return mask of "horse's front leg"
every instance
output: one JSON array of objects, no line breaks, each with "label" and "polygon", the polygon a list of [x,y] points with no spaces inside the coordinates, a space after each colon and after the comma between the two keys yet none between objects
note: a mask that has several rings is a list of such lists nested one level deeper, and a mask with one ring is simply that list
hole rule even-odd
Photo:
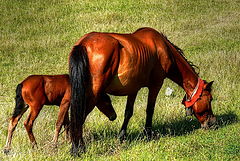
[{"label": "horse's front leg", "polygon": [[144,132],[147,136],[149,140],[150,139],[152,138],[152,119],[154,111],[154,109],[156,101],[157,96],[161,87],[161,84],[160,86],[156,86],[152,87],[149,88],[148,99],[147,107],[146,112],[146,122]]},{"label": "horse's front leg", "polygon": [[104,93],[102,94],[101,94],[99,99],[97,105],[96,105],[99,110],[106,116],[108,117],[110,121],[114,121],[117,117],[117,115],[112,105],[110,97],[105,93]]},{"label": "horse's front leg", "polygon": [[124,121],[121,128],[119,135],[120,142],[124,142],[122,141],[125,140],[126,136],[126,132],[128,123],[133,114],[133,108],[134,104],[137,94],[138,93],[134,93],[136,94],[128,95],[126,107],[125,111],[124,120]]}]

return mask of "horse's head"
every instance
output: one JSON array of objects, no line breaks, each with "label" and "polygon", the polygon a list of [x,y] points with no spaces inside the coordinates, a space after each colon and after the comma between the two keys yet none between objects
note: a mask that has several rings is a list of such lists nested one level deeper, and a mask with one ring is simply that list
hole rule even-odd
[{"label": "horse's head", "polygon": [[187,107],[187,103],[186,102],[184,103],[186,107],[186,108],[191,109],[191,110],[195,116],[201,124],[201,127],[205,129],[209,129],[211,127],[216,124],[216,118],[213,113],[212,111],[211,102],[212,101],[211,88],[213,81],[209,83],[208,83],[204,81],[202,83],[202,87],[201,92],[194,102],[193,101],[192,105]]},{"label": "horse's head", "polygon": [[212,98],[211,91],[211,87],[213,82],[209,82],[211,83],[205,83],[203,89],[202,93],[198,100],[196,101],[192,107],[194,114],[201,124],[201,127],[205,129],[207,129],[214,125],[216,122],[216,118],[213,114],[211,104]]}]

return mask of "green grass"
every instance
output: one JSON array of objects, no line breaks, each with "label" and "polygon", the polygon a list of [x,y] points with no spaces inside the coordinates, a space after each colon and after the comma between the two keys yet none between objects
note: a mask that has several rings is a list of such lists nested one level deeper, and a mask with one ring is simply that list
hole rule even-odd
[{"label": "green grass", "polygon": [[[147,89],[142,89],[139,93],[135,105],[134,114],[128,126],[128,139],[121,145],[117,138],[118,132],[123,121],[126,97],[111,97],[115,109],[118,115],[117,121],[111,122],[96,109],[88,116],[84,130],[84,138],[87,145],[87,152],[79,158],[72,158],[69,153],[70,144],[65,142],[63,133],[60,137],[58,149],[53,149],[50,142],[53,137],[58,108],[53,106],[44,107],[34,125],[34,131],[39,147],[36,151],[31,149],[27,135],[23,125],[26,113],[17,127],[13,137],[12,152],[7,156],[0,152],[0,160],[140,160],[240,160],[240,125],[239,121],[240,113],[240,33],[240,6],[238,0],[214,0],[210,1],[204,0],[185,0],[181,1],[173,0],[150,0],[146,1],[122,0],[113,1],[107,0],[79,0],[43,0],[39,1],[31,0],[0,0],[0,123],[0,149],[4,148],[7,132],[8,119],[13,111],[16,85],[30,74],[57,74],[68,73],[68,55],[73,45],[83,34],[93,31],[116,32],[132,32],[141,27],[146,26],[152,27],[166,34],[171,41],[184,50],[185,56],[200,68],[200,76],[209,81],[214,80],[214,85],[213,93],[214,101],[212,102],[213,110],[219,121],[220,126],[218,130],[203,131],[196,119],[186,118],[181,101],[184,94],[183,90],[167,79],[158,97],[153,120],[153,125],[155,136],[153,140],[148,142],[142,133],[145,121],[145,113],[147,97]],[[169,97],[165,96],[164,92],[167,87],[174,88],[174,95]]]}]

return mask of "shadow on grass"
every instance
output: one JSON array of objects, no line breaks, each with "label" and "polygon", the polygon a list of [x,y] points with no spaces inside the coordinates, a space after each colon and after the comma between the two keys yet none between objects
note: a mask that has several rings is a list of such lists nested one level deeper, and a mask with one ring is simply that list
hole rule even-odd
[{"label": "shadow on grass", "polygon": [[[195,130],[200,128],[200,124],[197,119],[194,118],[192,121],[191,119],[186,117],[185,119],[179,120],[175,120],[171,122],[162,124],[163,123],[154,123],[153,126],[153,140],[157,140],[162,137],[170,136],[170,137],[186,135],[194,131]],[[217,121],[217,127],[215,130],[219,129],[231,124],[238,122],[238,117],[234,112],[230,111],[228,113],[220,115],[216,115]],[[138,133],[132,132],[134,133],[129,134],[128,139],[129,137],[130,141],[136,140],[139,139],[146,139],[146,136],[143,135],[143,132],[140,136]]]},{"label": "shadow on grass", "polygon": [[[186,118],[179,120],[174,120],[171,122],[166,123],[158,122],[154,122],[154,119],[153,122],[153,128],[152,126],[153,132],[153,140],[158,140],[159,138],[168,136],[172,137],[186,135],[194,131],[195,130],[200,128],[200,124],[194,117],[193,121],[186,117]],[[105,128],[101,129],[99,130],[101,131],[92,131],[92,133],[90,133],[90,137],[88,134],[88,139],[90,142],[94,140],[94,141],[98,140],[113,139],[118,138],[118,135],[119,131],[114,128],[114,130],[110,128],[104,129]],[[222,128],[233,123],[238,122],[238,117],[235,113],[230,111],[230,112],[220,115],[216,115],[218,122],[218,128]],[[138,140],[147,140],[146,136],[145,136],[143,131],[128,129],[129,133],[127,133],[127,137],[125,141],[130,142]]]},{"label": "shadow on grass", "polygon": [[226,114],[223,114],[218,116],[218,115],[216,116],[218,121],[218,125],[220,129],[221,128],[231,124],[235,123],[239,121],[238,118],[238,116],[233,112],[231,111]]},{"label": "shadow on grass", "polygon": [[[95,149],[95,153],[99,155],[112,155],[116,153],[118,153],[119,149],[128,149],[132,147],[131,145],[133,145],[138,142],[148,142],[148,140],[144,133],[142,129],[130,129],[129,127],[126,140],[122,143],[121,144],[118,138],[118,136],[120,128],[119,126],[119,129],[115,127],[114,128],[110,127],[101,127],[96,130],[92,131],[89,131],[85,132],[85,137],[84,135],[85,143],[88,145],[93,143],[94,147],[96,143],[100,145],[101,146],[105,146],[108,148],[99,149],[97,152]],[[200,123],[194,118],[191,122],[189,118],[183,118],[178,120],[173,120],[167,123],[159,122],[153,120],[154,124],[153,125],[153,136],[152,140],[158,140],[161,138],[165,137],[169,137],[182,136],[187,135],[196,130],[200,128]],[[216,116],[218,121],[218,128],[222,128],[228,125],[238,122],[238,116],[233,112],[228,112],[228,113]],[[141,124],[144,124],[145,120],[143,119]]]}]

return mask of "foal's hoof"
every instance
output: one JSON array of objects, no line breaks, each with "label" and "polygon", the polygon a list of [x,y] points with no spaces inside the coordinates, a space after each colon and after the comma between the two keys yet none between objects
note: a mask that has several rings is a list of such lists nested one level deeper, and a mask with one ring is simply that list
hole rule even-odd
[{"label": "foal's hoof", "polygon": [[118,137],[120,141],[120,143],[123,143],[124,140],[126,140],[126,132],[127,131],[123,130],[121,131],[120,132]]},{"label": "foal's hoof", "polygon": [[67,143],[71,143],[71,141],[70,137],[66,137],[65,139]]},{"label": "foal's hoof", "polygon": [[4,154],[8,155],[10,152],[10,148],[6,148],[3,150]]},{"label": "foal's hoof", "polygon": [[56,143],[52,143],[51,146],[51,148],[56,149],[58,148],[58,144]]}]

